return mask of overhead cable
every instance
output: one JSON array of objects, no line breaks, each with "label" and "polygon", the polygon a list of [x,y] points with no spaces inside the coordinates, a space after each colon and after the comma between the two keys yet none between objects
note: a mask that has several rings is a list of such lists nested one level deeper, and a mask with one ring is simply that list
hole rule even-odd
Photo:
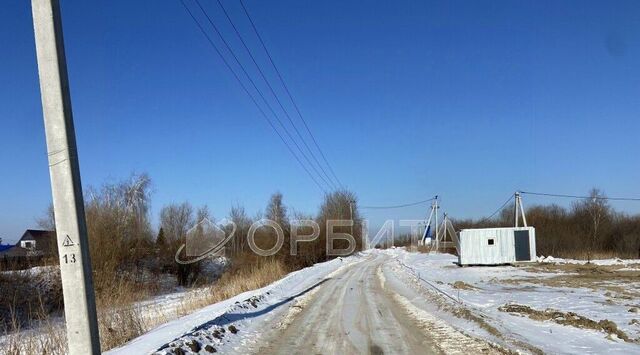
[{"label": "overhead cable", "polygon": [[235,33],[257,69],[261,77],[265,83],[281,109],[284,113],[295,132],[297,136],[310,154],[312,158],[326,178],[331,182],[333,188],[335,189],[337,185],[326,171],[313,152],[306,140],[302,135],[287,110],[282,103],[278,95],[275,91],[270,82],[264,73],[261,67],[255,58],[252,51],[246,43],[243,37],[220,0],[216,0],[228,21],[231,25]]},{"label": "overhead cable", "polygon": [[432,197],[432,198],[415,202],[404,204],[397,205],[383,206],[357,206],[361,209],[391,209],[408,207],[423,204],[432,201],[436,199],[436,197]]},{"label": "overhead cable", "polygon": [[265,43],[247,9],[243,1],[239,0],[241,6],[255,33],[271,64],[288,96],[304,125],[307,132],[311,137],[314,144],[332,175],[341,187],[344,186],[336,174],[332,166],[329,162],[308,125],[306,120],[302,114],[300,109],[283,78]]},{"label": "overhead cable", "polygon": [[577,195],[559,194],[544,193],[536,192],[520,191],[521,194],[536,195],[540,196],[557,197],[563,198],[586,199],[606,200],[619,201],[640,201],[640,198],[624,197],[618,197],[596,196],[581,196]]},{"label": "overhead cable", "polygon": [[262,108],[257,102],[254,96],[250,92],[236,73],[203,27],[183,0],[179,0],[191,18],[205,37],[209,43],[220,57],[227,68],[238,82],[243,90],[249,97],[253,103],[258,109],[262,116],[267,122],[272,129],[285,145],[289,151],[294,157],[295,159],[305,171],[316,185],[326,194],[327,192],[325,188],[318,182],[308,169],[302,162],[288,143],[276,128],[272,121],[271,121]]}]

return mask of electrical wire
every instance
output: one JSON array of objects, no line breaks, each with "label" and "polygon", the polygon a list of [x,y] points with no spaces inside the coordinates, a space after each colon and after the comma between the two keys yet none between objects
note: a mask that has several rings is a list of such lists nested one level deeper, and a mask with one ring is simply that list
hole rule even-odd
[{"label": "electrical wire", "polygon": [[252,52],[246,43],[243,37],[220,0],[216,0],[219,6],[222,10],[229,23],[230,23],[235,33],[257,69],[260,75],[283,112],[300,140],[306,148],[309,153],[326,178],[331,182],[333,188],[336,189],[336,184],[320,163],[310,147],[309,146],[306,139],[301,134],[293,120],[279,98],[271,84],[264,73],[261,67],[256,60]]},{"label": "electrical wire", "polygon": [[605,200],[620,201],[640,201],[640,198],[620,197],[593,196],[584,196],[574,195],[560,194],[542,193],[536,192],[520,191],[521,194],[535,195],[540,196],[557,197],[564,198],[587,199]]},{"label": "electrical wire", "polygon": [[199,0],[194,0],[197,5],[227,49],[234,59],[237,65],[238,65],[271,113],[272,113],[277,122],[278,122],[288,138],[292,141],[305,160],[311,167],[325,184],[331,189],[335,189],[322,175],[311,162],[307,156],[298,144],[270,104],[262,92],[257,86],[254,81],[240,61],[238,57],[221,32],[215,24],[212,19],[202,5]]},{"label": "electrical wire", "polygon": [[495,216],[497,214],[503,210],[503,209],[514,197],[512,194],[498,209],[489,216],[482,219],[477,222],[478,224],[489,220]]},{"label": "electrical wire", "polygon": [[342,183],[335,173],[335,172],[310,129],[290,91],[283,78],[263,40],[243,1],[239,0],[240,3],[243,10],[263,48],[280,81],[299,116],[312,140],[315,146],[320,153],[322,158],[332,175],[341,187],[343,187]]},{"label": "electrical wire", "polygon": [[357,206],[361,209],[391,209],[407,207],[418,205],[432,201],[436,199],[436,197],[432,197],[432,198],[424,200],[411,203],[403,204],[399,205],[383,206]]},{"label": "electrical wire", "polygon": [[291,147],[280,133],[253,96],[223,55],[219,48],[215,44],[204,28],[200,23],[183,0],[179,0],[189,15],[205,37],[209,43],[220,57],[227,68],[238,82],[243,90],[249,97],[264,118],[275,133],[279,137],[296,160],[309,176],[312,180],[320,189],[323,193],[327,194],[327,192],[323,186],[319,183],[295,153]]}]

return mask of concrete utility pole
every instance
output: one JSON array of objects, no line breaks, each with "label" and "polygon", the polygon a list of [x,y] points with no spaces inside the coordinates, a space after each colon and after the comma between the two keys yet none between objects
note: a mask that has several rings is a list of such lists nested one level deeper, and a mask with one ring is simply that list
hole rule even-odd
[{"label": "concrete utility pole", "polygon": [[521,212],[523,224],[524,227],[528,227],[527,220],[526,222],[526,217],[522,201],[522,197],[520,192],[519,191],[517,196],[518,198],[518,204],[520,212]]},{"label": "concrete utility pole", "polygon": [[58,0],[32,0],[32,8],[38,66],[45,127],[58,248],[65,309],[65,316],[69,354],[74,355],[100,354],[100,345],[85,215],[69,89],[59,4]]},{"label": "concrete utility pole", "polygon": [[435,224],[435,233],[436,239],[435,243],[436,247],[436,251],[438,252],[440,251],[439,246],[439,236],[438,231],[439,233],[438,226],[438,196],[436,195],[434,200]]},{"label": "concrete utility pole", "polygon": [[517,229],[519,222],[519,217],[518,212],[519,214],[519,209],[518,205],[519,203],[520,193],[516,191],[515,194],[514,214],[514,216],[515,225],[514,225]]}]

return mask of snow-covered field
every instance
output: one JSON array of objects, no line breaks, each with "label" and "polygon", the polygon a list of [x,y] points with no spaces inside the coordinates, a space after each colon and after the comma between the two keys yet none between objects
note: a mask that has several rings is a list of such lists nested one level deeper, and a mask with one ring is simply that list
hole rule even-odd
[{"label": "snow-covered field", "polygon": [[[398,260],[403,267],[416,275],[415,281],[440,294],[450,303],[459,303],[480,317],[485,322],[499,330],[506,342],[512,344],[525,343],[546,353],[600,354],[605,353],[631,354],[640,352],[640,279],[636,274],[640,264],[640,260],[598,260],[587,266],[585,261],[544,258],[545,263],[538,263],[516,266],[474,267],[460,267],[454,264],[458,257],[445,254],[408,253],[400,249],[384,250]],[[609,320],[628,337],[627,341],[620,339],[612,330]],[[595,323],[602,322],[608,330],[591,329]],[[546,310],[560,311],[554,313],[540,314]]]}]

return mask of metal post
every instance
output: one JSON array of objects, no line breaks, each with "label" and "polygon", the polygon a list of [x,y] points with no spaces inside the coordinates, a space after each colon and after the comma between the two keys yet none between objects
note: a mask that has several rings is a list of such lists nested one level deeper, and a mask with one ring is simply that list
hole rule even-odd
[{"label": "metal post", "polygon": [[70,97],[59,4],[58,0],[32,0],[32,8],[38,66],[51,182],[64,302],[68,347],[69,355],[100,354],[100,346],[85,215]]}]

